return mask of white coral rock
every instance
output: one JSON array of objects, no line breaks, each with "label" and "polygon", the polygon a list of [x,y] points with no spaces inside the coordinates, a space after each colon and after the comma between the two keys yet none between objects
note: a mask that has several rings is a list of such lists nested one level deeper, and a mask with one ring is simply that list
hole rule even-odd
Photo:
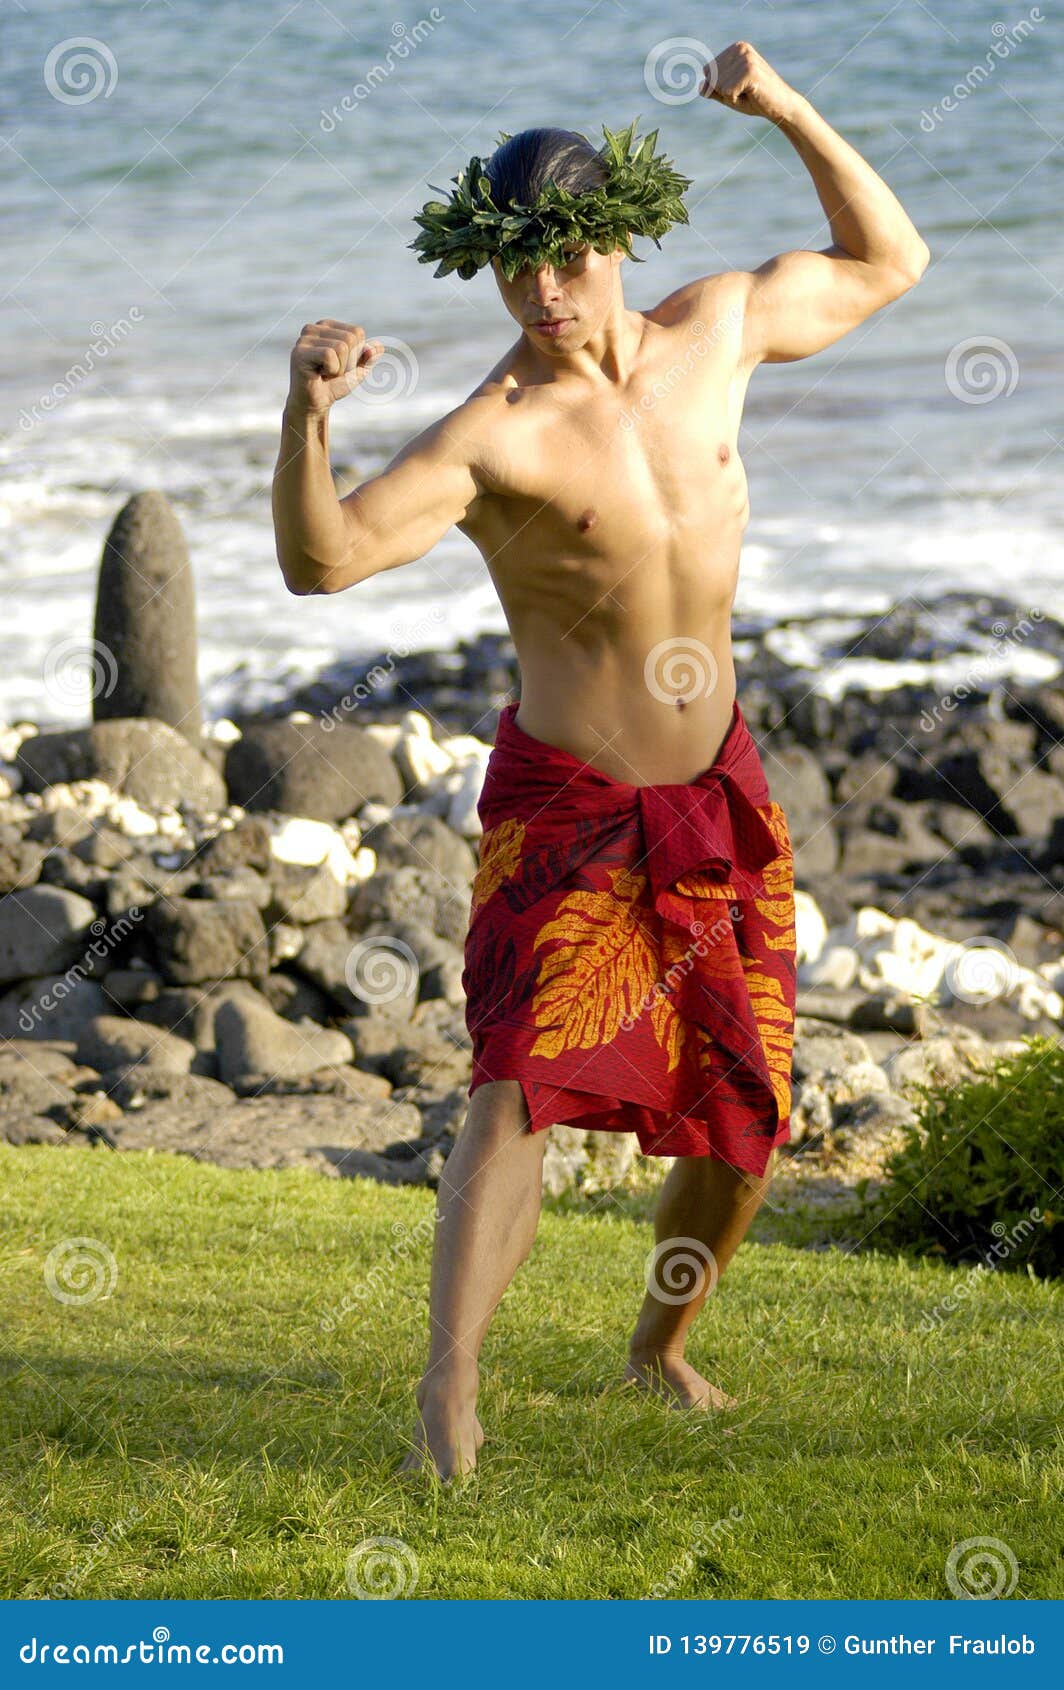
[{"label": "white coral rock", "polygon": [[828,932],[827,925],[818,905],[809,893],[797,889],[794,894],[796,922],[797,956],[799,962],[815,962],[823,950]]},{"label": "white coral rock", "polygon": [[340,883],[345,885],[364,876],[356,859],[340,831],[328,823],[301,817],[289,817],[271,826],[270,845],[271,853],[278,861],[305,866],[326,865]]}]

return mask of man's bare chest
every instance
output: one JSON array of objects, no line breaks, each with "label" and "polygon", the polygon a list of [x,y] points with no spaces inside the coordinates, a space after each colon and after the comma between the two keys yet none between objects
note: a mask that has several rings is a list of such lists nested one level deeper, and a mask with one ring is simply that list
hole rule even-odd
[{"label": "man's bare chest", "polygon": [[616,390],[579,400],[517,390],[492,443],[488,493],[475,516],[493,539],[502,531],[541,535],[549,529],[551,542],[615,551],[665,540],[670,533],[716,521],[726,526],[742,520],[747,504],[746,479],[737,449],[739,410],[726,378],[714,383],[667,364]]}]

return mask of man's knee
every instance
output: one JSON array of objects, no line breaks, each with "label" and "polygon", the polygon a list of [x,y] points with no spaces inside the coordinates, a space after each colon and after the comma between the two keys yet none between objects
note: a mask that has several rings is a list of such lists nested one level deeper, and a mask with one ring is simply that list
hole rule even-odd
[{"label": "man's knee", "polygon": [[530,1150],[542,1150],[545,1133],[532,1134],[529,1113],[521,1085],[516,1079],[484,1083],[472,1094],[461,1136],[497,1151],[512,1143],[528,1144]]}]

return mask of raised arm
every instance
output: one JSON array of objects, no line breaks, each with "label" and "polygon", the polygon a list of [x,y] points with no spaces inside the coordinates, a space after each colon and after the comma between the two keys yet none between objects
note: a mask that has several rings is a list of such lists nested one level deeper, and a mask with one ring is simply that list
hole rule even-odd
[{"label": "raised arm", "polygon": [[335,593],[377,573],[423,556],[466,512],[480,491],[475,475],[475,415],[468,403],[436,422],[407,444],[383,470],[340,500],[335,490],[329,460],[328,419],[331,406],[358,385],[383,349],[380,342],[367,342],[363,329],[331,319],[305,326],[292,354],[291,379],[272,494],[277,557],[286,586],[297,595]]},{"label": "raised arm", "polygon": [[891,190],[866,161],[747,43],[738,41],[707,65],[701,93],[735,110],[772,121],[791,142],[809,172],[832,233],[832,245],[819,250],[791,250],[772,258],[754,271],[730,273],[738,300],[744,309],[743,360],[750,364],[800,359],[822,350],[917,283],[929,260],[929,249]]}]

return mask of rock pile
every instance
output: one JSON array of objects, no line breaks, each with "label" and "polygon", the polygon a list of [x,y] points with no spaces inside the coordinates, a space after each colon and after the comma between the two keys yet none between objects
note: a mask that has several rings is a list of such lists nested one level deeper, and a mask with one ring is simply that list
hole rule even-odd
[{"label": "rock pile", "polygon": [[[462,1116],[470,1062],[461,991],[462,947],[476,858],[470,842],[419,802],[415,746],[431,744],[438,758],[432,781],[458,766],[419,717],[377,736],[349,723],[333,733],[298,715],[245,737],[232,728],[196,750],[161,722],[117,720],[66,733],[7,733],[13,788],[0,804],[0,1037],[5,1039],[0,1128],[10,1140],[65,1140],[66,1129],[123,1146],[155,1144],[260,1166],[302,1160],[399,1181],[434,1177]],[[262,801],[280,794],[309,813],[293,815]]]},{"label": "rock pile", "polygon": [[[0,809],[0,1132],[10,1141],[167,1148],[237,1166],[311,1164],[332,1175],[359,1173],[394,1182],[435,1182],[463,1115],[471,1062],[460,975],[478,828],[474,805],[489,746],[469,735],[435,737],[427,716],[410,711],[394,723],[329,726],[299,713],[248,729],[221,723],[195,746],[162,722],[114,720],[70,732],[5,730],[10,789]],[[814,897],[798,893],[801,998],[795,1055],[794,1148],[884,1148],[911,1113],[913,1085],[931,1075],[957,1075],[1016,1047],[1018,1034],[1061,1018],[1064,958],[1028,968],[989,944],[977,950],[865,905],[831,926]],[[546,1189],[597,1188],[627,1177],[634,1159],[634,1139],[557,1127],[547,1156]],[[994,1044],[952,1018],[959,1005],[975,1012],[988,993],[1005,1021]]]},{"label": "rock pile", "polygon": [[[517,661],[507,638],[486,635],[458,647],[369,662],[305,690],[285,709],[199,728],[191,574],[179,527],[161,494],[131,499],[109,535],[101,573],[95,641],[102,668],[90,727],[39,730],[29,722],[0,728],[0,1138],[25,1142],[165,1148],[235,1165],[304,1164],[396,1182],[435,1182],[464,1113],[471,1058],[460,978],[480,825],[476,807],[500,708],[517,694]],[[1057,1036],[1064,1009],[1059,889],[1064,879],[1064,690],[1055,684],[944,697],[926,685],[901,687],[874,702],[856,690],[833,701],[814,690],[798,632],[739,630],[740,700],[796,845],[800,998],[794,1065],[793,1152],[847,1156],[864,1170],[911,1116],[914,1085],[929,1077],[956,1078],[1011,1051],[1028,1031]],[[547,1189],[599,1188],[629,1177],[635,1138],[556,1127],[547,1153]],[[838,656],[891,661],[940,651],[926,606],[902,606],[863,630],[837,633]],[[938,617],[977,645],[1002,601],[949,595]],[[1064,629],[1042,616],[1023,635],[1048,658],[1064,659]]]}]

